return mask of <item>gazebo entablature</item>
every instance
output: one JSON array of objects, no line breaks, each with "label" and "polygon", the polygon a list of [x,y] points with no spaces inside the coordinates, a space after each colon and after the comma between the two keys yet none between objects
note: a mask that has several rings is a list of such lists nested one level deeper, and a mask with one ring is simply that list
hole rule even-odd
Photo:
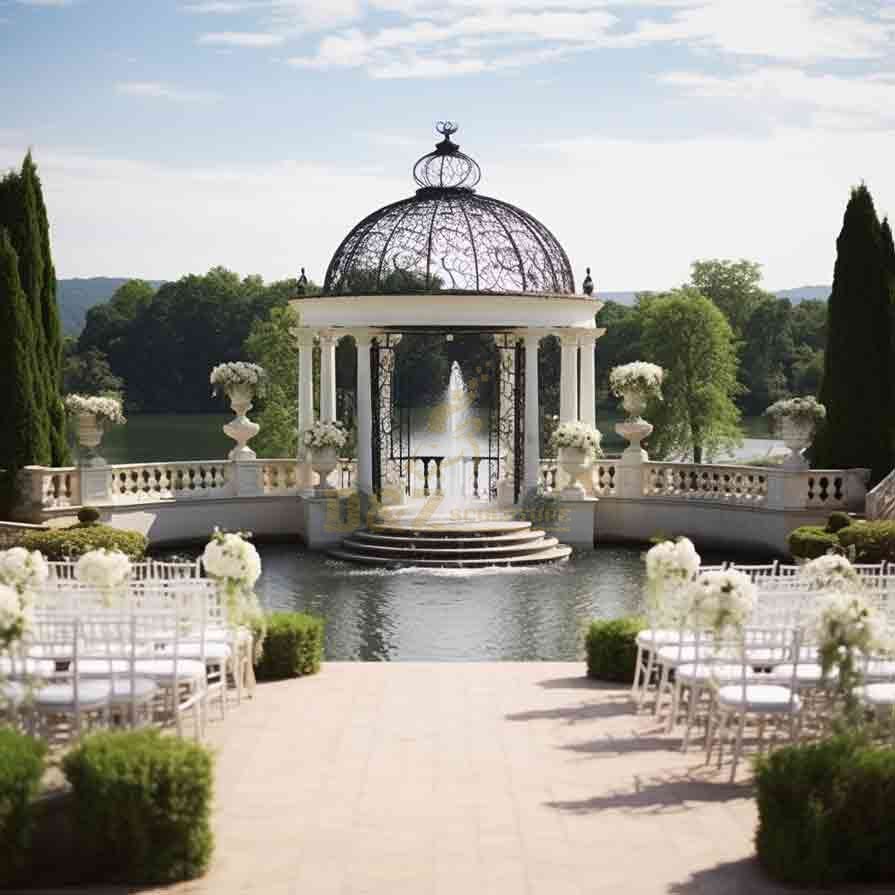
[{"label": "gazebo entablature", "polygon": [[299,346],[298,419],[301,432],[314,422],[312,354],[315,339],[319,340],[321,354],[320,377],[320,419],[336,419],[335,348],[339,339],[350,334],[355,340],[357,352],[357,487],[366,494],[373,493],[373,407],[371,349],[373,339],[388,334],[392,346],[401,333],[413,331],[475,331],[516,335],[525,346],[525,426],[523,491],[537,486],[540,463],[538,380],[538,351],[542,339],[552,334],[561,342],[560,422],[579,420],[595,425],[595,342],[606,330],[596,327],[595,316],[604,303],[587,296],[564,295],[439,293],[418,294],[383,294],[296,299],[293,303],[301,324],[295,331]]}]

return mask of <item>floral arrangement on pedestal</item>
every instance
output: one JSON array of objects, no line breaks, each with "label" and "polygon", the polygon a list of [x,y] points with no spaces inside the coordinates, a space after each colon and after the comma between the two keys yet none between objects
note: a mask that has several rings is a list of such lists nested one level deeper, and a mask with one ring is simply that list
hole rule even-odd
[{"label": "floral arrangement on pedestal", "polygon": [[104,602],[109,606],[122,596],[131,573],[130,559],[122,551],[100,548],[83,554],[78,560],[75,566],[75,577],[82,583],[96,588],[102,592]]},{"label": "floral arrangement on pedestal", "polygon": [[234,389],[245,388],[250,389],[253,395],[263,395],[267,385],[268,377],[264,368],[257,364],[240,361],[217,364],[210,373],[210,382],[213,387],[212,394],[216,395],[220,390],[229,395]]},{"label": "floral arrangement on pedestal", "polygon": [[119,398],[111,396],[87,396],[79,394],[70,394],[65,397],[64,402],[65,409],[72,415],[91,414],[99,423],[116,425],[125,423],[126,419],[123,414],[121,402]]},{"label": "floral arrangement on pedestal", "polygon": [[842,592],[860,592],[863,588],[859,575],[849,560],[844,556],[836,554],[827,554],[809,561],[804,564],[799,571],[799,577],[806,582],[812,590],[836,590]]},{"label": "floral arrangement on pedestal", "polygon": [[668,624],[676,626],[684,623],[689,611],[689,589],[699,570],[701,559],[692,542],[685,537],[674,541],[663,541],[650,548],[645,557],[647,580],[645,590],[645,598],[647,615],[653,624]]},{"label": "floral arrangement on pedestal", "polygon": [[690,591],[690,619],[696,627],[710,630],[719,637],[726,632],[741,632],[755,608],[757,589],[749,576],[742,572],[731,569],[702,572],[696,579]]},{"label": "floral arrangement on pedestal", "polygon": [[[202,554],[202,563],[206,573],[215,580],[224,601],[228,622],[235,626],[251,626],[253,622],[263,621],[263,613],[254,590],[255,585],[261,573],[261,561],[257,549],[246,539],[251,535],[243,532],[225,532],[216,527]],[[256,643],[256,650],[261,645]]]},{"label": "floral arrangement on pedestal", "polygon": [[629,419],[638,418],[646,404],[651,400],[661,400],[661,388],[664,376],[663,368],[655,364],[642,361],[635,361],[630,363],[614,367],[610,372],[609,382],[611,391],[615,396],[623,399],[623,405],[629,416]]},{"label": "floral arrangement on pedestal", "polygon": [[19,546],[0,552],[0,650],[6,650],[26,633],[30,625],[33,602],[33,592],[44,584],[48,577],[48,566],[42,554],[38,551],[30,551]]},{"label": "floral arrangement on pedestal", "polygon": [[339,450],[346,444],[347,434],[341,423],[337,421],[316,421],[303,432],[303,444],[312,450],[320,450],[328,448]]},{"label": "floral arrangement on pedestal", "polygon": [[593,427],[580,421],[567,421],[559,425],[553,433],[551,440],[552,446],[558,450],[570,448],[584,451],[591,458],[602,456],[601,445],[601,433]]},{"label": "floral arrangement on pedestal", "polygon": [[852,592],[830,591],[819,596],[816,601],[814,626],[823,673],[825,680],[835,669],[837,693],[843,698],[846,719],[856,723],[861,716],[857,690],[863,677],[859,664],[860,657],[868,657],[874,653],[888,652],[890,648],[885,621],[881,614],[870,606],[862,594]]},{"label": "floral arrangement on pedestal", "polygon": [[775,425],[780,425],[785,420],[789,420],[801,425],[807,426],[813,429],[817,424],[826,418],[826,407],[811,396],[778,400],[766,409],[765,413]]}]

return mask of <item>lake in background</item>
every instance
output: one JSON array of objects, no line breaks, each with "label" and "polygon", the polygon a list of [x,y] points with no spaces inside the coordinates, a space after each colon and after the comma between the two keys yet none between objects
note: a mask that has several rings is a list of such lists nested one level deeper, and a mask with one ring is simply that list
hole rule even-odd
[{"label": "lake in background", "polygon": [[[233,416],[228,414],[132,414],[126,425],[112,428],[103,440],[101,454],[111,464],[150,462],[224,459],[234,444],[220,429]],[[743,427],[746,434],[743,445],[732,454],[732,459],[755,461],[785,450],[781,441],[771,438],[768,432],[766,419],[762,417],[748,417],[743,420]],[[626,443],[613,431],[614,424],[622,418],[618,415],[602,411],[597,425],[604,437],[604,449],[609,453],[620,453]],[[422,451],[429,437],[425,427],[415,439],[416,452]],[[487,445],[487,430],[483,443]]]}]

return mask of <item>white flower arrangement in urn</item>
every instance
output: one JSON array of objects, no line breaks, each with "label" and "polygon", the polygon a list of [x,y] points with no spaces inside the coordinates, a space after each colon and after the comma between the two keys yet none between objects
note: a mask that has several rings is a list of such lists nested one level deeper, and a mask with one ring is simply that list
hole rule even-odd
[{"label": "white flower arrangement in urn", "polygon": [[683,624],[689,611],[690,603],[689,589],[700,568],[701,558],[690,540],[682,537],[675,541],[667,540],[654,545],[645,555],[646,573],[645,599],[647,616],[653,625],[666,624],[676,626]]},{"label": "white flower arrangement in urn", "polygon": [[209,377],[213,396],[222,391],[229,397],[235,417],[223,427],[224,433],[238,443],[228,454],[230,460],[252,460],[256,458],[256,453],[247,446],[248,441],[259,433],[260,426],[248,419],[247,414],[251,409],[254,397],[265,393],[268,380],[268,376],[264,368],[257,364],[240,361],[217,364],[212,370]]},{"label": "white flower arrangement in urn", "polygon": [[85,465],[99,466],[105,464],[105,460],[96,453],[108,426],[125,424],[126,420],[122,410],[122,403],[119,397],[112,395],[89,396],[74,393],[66,396],[63,403],[66,411],[75,419],[78,442],[84,452]]},{"label": "white flower arrangement in urn", "polygon": [[229,623],[236,626],[249,626],[263,621],[263,613],[254,590],[261,573],[261,561],[257,549],[247,539],[250,534],[243,532],[224,532],[216,527],[202,554],[202,564],[206,573],[216,581],[224,602]]},{"label": "white flower arrangement in urn", "polygon": [[554,431],[551,440],[552,445],[557,451],[557,456],[560,466],[569,478],[568,484],[563,488],[562,495],[564,499],[583,499],[585,492],[584,486],[577,480],[590,465],[593,459],[602,455],[601,446],[601,433],[593,427],[581,421],[568,421],[560,424]]},{"label": "white flower arrangement in urn", "polygon": [[651,400],[662,401],[661,387],[665,376],[663,368],[655,364],[642,361],[636,361],[615,367],[610,372],[610,387],[614,395],[621,398],[627,419],[615,425],[615,431],[630,443],[622,455],[622,464],[631,464],[642,463],[648,459],[647,453],[641,446],[641,441],[653,433],[653,426],[640,416]]},{"label": "white flower arrangement in urn", "polygon": [[26,633],[30,627],[34,592],[44,584],[48,577],[48,566],[42,554],[38,551],[32,551],[19,547],[14,547],[0,552],[0,650],[6,650]]},{"label": "white flower arrangement in urn", "polygon": [[765,414],[769,419],[774,430],[779,433],[790,452],[783,465],[787,468],[800,469],[807,468],[808,464],[801,452],[811,443],[817,426],[826,418],[826,407],[811,396],[779,400],[765,410]]},{"label": "white flower arrangement in urn", "polygon": [[311,451],[311,465],[313,469],[319,476],[319,488],[326,488],[328,477],[338,464],[338,457],[337,452],[347,444],[348,435],[341,423],[337,421],[328,421],[318,420],[303,432],[302,439],[303,445]]}]

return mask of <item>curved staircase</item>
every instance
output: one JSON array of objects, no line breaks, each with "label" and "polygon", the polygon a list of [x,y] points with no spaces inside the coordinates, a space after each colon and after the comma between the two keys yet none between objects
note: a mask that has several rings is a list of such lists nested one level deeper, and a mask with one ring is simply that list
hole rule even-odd
[{"label": "curved staircase", "polygon": [[472,522],[431,522],[415,525],[398,521],[385,521],[357,531],[344,540],[340,548],[330,551],[332,557],[340,560],[374,566],[391,567],[477,568],[539,565],[566,559],[572,550],[544,532],[533,528],[531,522],[519,521]]}]

